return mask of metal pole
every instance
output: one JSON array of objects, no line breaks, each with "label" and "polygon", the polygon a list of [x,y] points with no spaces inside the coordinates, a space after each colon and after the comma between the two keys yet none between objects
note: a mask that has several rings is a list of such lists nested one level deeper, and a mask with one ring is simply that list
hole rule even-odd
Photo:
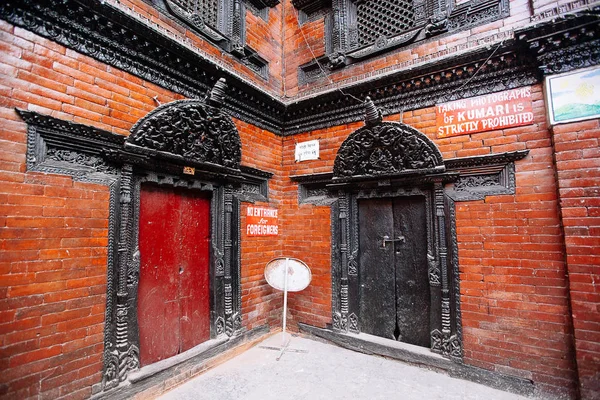
[{"label": "metal pole", "polygon": [[289,258],[286,258],[285,265],[284,274],[284,294],[283,315],[283,319],[282,342],[282,347],[279,356],[276,358],[278,362],[282,355],[285,350],[285,337],[286,327],[287,307],[288,285],[288,278]]}]

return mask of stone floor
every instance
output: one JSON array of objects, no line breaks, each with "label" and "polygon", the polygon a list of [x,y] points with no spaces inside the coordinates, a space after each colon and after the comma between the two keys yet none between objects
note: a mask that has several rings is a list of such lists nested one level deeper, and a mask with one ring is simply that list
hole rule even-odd
[{"label": "stone floor", "polygon": [[282,336],[279,332],[242,354],[218,366],[163,395],[160,400],[268,400],[272,399],[287,400],[381,399],[422,400],[438,399],[449,400],[469,399],[476,400],[508,400],[527,399],[525,397],[501,391],[468,381],[452,378],[444,374],[377,356],[367,355],[304,337],[292,337],[288,348],[279,361],[275,360],[280,352],[273,349],[281,346]]}]

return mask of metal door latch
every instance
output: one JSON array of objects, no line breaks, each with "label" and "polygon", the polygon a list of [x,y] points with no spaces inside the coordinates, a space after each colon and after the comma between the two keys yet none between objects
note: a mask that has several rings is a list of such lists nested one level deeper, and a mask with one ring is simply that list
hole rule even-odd
[{"label": "metal door latch", "polygon": [[398,237],[394,239],[389,239],[391,238],[387,235],[384,235],[382,239],[382,248],[384,248],[386,247],[386,243],[399,242],[404,243],[405,241],[405,237],[403,236],[398,236]]}]

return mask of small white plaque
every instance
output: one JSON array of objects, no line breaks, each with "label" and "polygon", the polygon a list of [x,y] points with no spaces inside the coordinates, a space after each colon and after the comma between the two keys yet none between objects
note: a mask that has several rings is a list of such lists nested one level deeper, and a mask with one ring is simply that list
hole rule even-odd
[{"label": "small white plaque", "polygon": [[309,160],[315,160],[319,158],[319,140],[312,140],[310,141],[302,142],[296,144],[295,153],[295,161],[297,162]]}]

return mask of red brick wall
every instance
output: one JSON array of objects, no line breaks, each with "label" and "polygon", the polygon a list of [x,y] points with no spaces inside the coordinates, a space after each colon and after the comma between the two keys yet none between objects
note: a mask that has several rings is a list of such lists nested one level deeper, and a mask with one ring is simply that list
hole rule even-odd
[{"label": "red brick wall", "polygon": [[[153,97],[164,103],[183,98],[178,95],[25,31],[0,21],[0,202],[0,370],[0,395],[17,398],[41,395],[56,398],[67,395],[73,398],[88,398],[91,393],[91,385],[101,381],[106,282],[108,227],[108,190],[106,186],[74,182],[71,177],[26,172],[26,126],[14,109],[30,110],[125,135],[134,123],[158,105]],[[249,329],[269,321],[268,317],[279,306],[277,296],[271,293],[259,272],[280,242],[262,240],[244,240],[242,276],[244,322]],[[236,120],[242,138],[244,163],[273,172],[277,171],[281,158],[281,138]],[[272,198],[276,203],[282,181],[276,176],[270,185]],[[259,243],[265,252],[254,256],[254,246]]]},{"label": "red brick wall", "polygon": [[464,136],[438,141],[445,157],[474,155],[525,149],[531,150],[527,158],[516,163],[516,195],[490,196],[485,201],[457,203],[457,225],[461,287],[461,304],[463,315],[465,359],[470,364],[497,371],[532,379],[543,392],[573,395],[575,376],[568,299],[568,288],[563,251],[563,240],[558,212],[557,191],[550,135],[546,127],[545,110],[541,88],[535,85],[532,92],[535,125],[472,135],[467,142]]},{"label": "red brick wall", "polygon": [[[331,272],[331,236],[330,207],[307,204],[298,205],[298,186],[289,181],[289,176],[327,172],[331,172],[337,150],[347,135],[362,125],[362,123],[355,123],[350,125],[334,127],[284,138],[283,147],[283,177],[290,183],[284,188],[282,211],[284,224],[283,243],[285,256],[293,257],[303,260],[311,268],[312,280],[308,288],[301,292],[291,293],[289,297],[290,319],[292,327],[295,321],[321,327],[325,327],[327,323],[331,323],[331,297],[332,293]],[[295,144],[314,139],[320,139],[320,160],[298,162],[294,161]]]},{"label": "red brick wall", "polygon": [[299,27],[298,16],[299,11],[294,8],[291,2],[285,2],[285,29],[283,45],[285,69],[284,68],[285,80],[284,94],[288,96],[293,96],[299,93],[298,72],[298,67],[309,62],[316,57],[320,57],[324,55],[325,51],[325,41],[324,18],[308,22]]},{"label": "red brick wall", "polygon": [[[436,142],[445,158],[461,157],[527,149],[531,152],[524,160],[516,162],[516,191],[514,195],[488,196],[485,200],[456,203],[456,209],[465,363],[483,368],[533,380],[542,393],[573,395],[575,378],[568,298],[568,287],[563,250],[563,238],[558,210],[557,191],[551,137],[547,128],[542,90],[540,85],[532,87],[534,125],[437,140],[433,138],[436,130],[435,108],[428,108],[404,113],[402,121],[420,130]],[[317,278],[310,290],[294,294],[292,298],[294,317],[298,321],[320,326],[331,322],[330,248],[320,246],[322,240],[328,240],[330,235],[329,208],[297,204],[297,185],[292,185],[284,191],[285,214],[293,216],[285,219],[285,252],[307,261]],[[284,176],[331,171],[337,149],[348,134],[363,124],[358,123],[286,138],[284,142]],[[320,138],[321,160],[294,163],[294,143]],[[400,115],[394,115],[385,119],[399,121]]]},{"label": "red brick wall", "polygon": [[558,177],[559,192],[566,247],[566,258],[570,284],[571,304],[575,337],[577,364],[580,377],[580,388],[583,399],[600,399],[600,291],[598,285],[600,275],[600,120],[589,121],[557,125],[552,128]]},{"label": "red brick wall", "polygon": [[[0,389],[2,394],[9,393],[17,398],[32,396],[41,393],[53,397],[73,393],[73,397],[88,397],[90,389],[79,390],[100,380],[106,286],[106,262],[108,193],[105,186],[77,183],[66,177],[16,172],[0,172],[0,199],[0,239],[0,269],[2,273],[2,288],[0,296],[0,334],[2,347],[0,351],[0,365],[3,370]],[[16,153],[0,152],[3,167],[7,164],[22,170],[24,161],[23,149],[16,151],[20,144],[15,142],[10,148]],[[1,136],[24,134],[23,129],[14,123],[14,131],[3,128]]]},{"label": "red brick wall", "polygon": [[254,79],[255,83],[264,88],[269,88],[272,93],[278,96],[282,95],[282,78],[283,74],[282,49],[282,34],[281,30],[282,22],[282,4],[270,9],[267,21],[263,20],[247,10],[246,23],[246,43],[263,58],[269,62],[268,81],[259,81]]},{"label": "red brick wall", "polygon": [[[272,289],[267,283],[264,277],[264,269],[266,264],[274,258],[281,256],[281,236],[251,237],[246,235],[246,213],[248,204],[243,203],[241,209],[241,242],[242,274],[241,278],[242,288],[242,313],[244,326],[250,329],[268,323],[272,326],[278,326],[281,318],[282,297],[281,292]],[[269,182],[269,203],[257,203],[256,205],[277,208],[281,215],[280,200],[283,183],[279,170],[281,165],[281,138],[273,134],[240,121],[235,121],[242,135],[242,163],[275,174]],[[279,217],[279,232],[284,229],[281,217]]]},{"label": "red brick wall", "polygon": [[[0,312],[0,371],[0,393],[10,397],[36,396],[84,398],[90,396],[90,386],[100,381],[106,282],[106,257],[108,210],[108,189],[104,186],[74,182],[70,177],[25,172],[26,127],[13,108],[17,107],[127,135],[131,125],[156,107],[155,96],[162,104],[183,97],[0,21]],[[573,394],[575,375],[572,331],[574,327],[581,392],[589,398],[599,398],[600,326],[597,289],[600,242],[598,121],[560,125],[548,132],[541,87],[533,86],[535,125],[435,140],[445,158],[460,157],[529,149],[527,158],[516,163],[516,193],[456,204],[464,336],[465,363],[532,379],[544,393]],[[329,206],[298,205],[298,186],[290,181],[290,176],[331,171],[338,147],[351,132],[363,125],[359,122],[283,138],[236,119],[242,140],[243,164],[275,173],[269,184],[269,203],[258,204],[279,208],[280,236],[257,238],[244,235],[246,203],[241,206],[242,308],[244,326],[249,329],[266,323],[279,325],[282,295],[270,288],[262,275],[265,264],[276,256],[292,256],[306,261],[313,271],[313,282],[307,290],[289,295],[292,322],[303,322],[322,327],[331,322],[331,235]],[[270,62],[268,83],[260,79],[251,70],[139,0],[121,2],[165,29],[187,37],[206,52],[230,64],[232,69],[273,93],[281,93],[283,78],[287,95],[292,96],[310,87],[298,87],[297,67],[313,58],[297,24],[296,11],[288,1],[270,10],[268,23],[247,12],[248,43]],[[527,0],[511,1],[511,18],[421,44],[351,66],[332,75],[335,82],[511,29],[528,20],[530,12]],[[386,118],[404,122],[434,138],[436,127],[434,108],[425,108]],[[320,139],[321,160],[294,163],[294,144],[311,139]],[[301,27],[316,56],[324,54],[322,19]],[[532,3],[536,12],[555,5],[544,1]],[[280,57],[283,40],[285,65]]]},{"label": "red brick wall", "polygon": [[0,392],[14,398],[23,398],[40,394],[54,398],[68,395],[74,398],[88,398],[91,392],[91,385],[101,380],[104,317],[106,297],[106,263],[108,235],[108,190],[106,186],[74,182],[70,177],[25,172],[26,126],[14,110],[15,107],[30,110],[124,134],[137,119],[156,107],[152,97],[157,96],[163,103],[178,98],[173,94],[18,28],[0,22],[0,45],[3,53],[0,66],[1,104],[0,117],[0,268],[2,275],[0,310],[0,366],[5,371],[0,378]]}]

